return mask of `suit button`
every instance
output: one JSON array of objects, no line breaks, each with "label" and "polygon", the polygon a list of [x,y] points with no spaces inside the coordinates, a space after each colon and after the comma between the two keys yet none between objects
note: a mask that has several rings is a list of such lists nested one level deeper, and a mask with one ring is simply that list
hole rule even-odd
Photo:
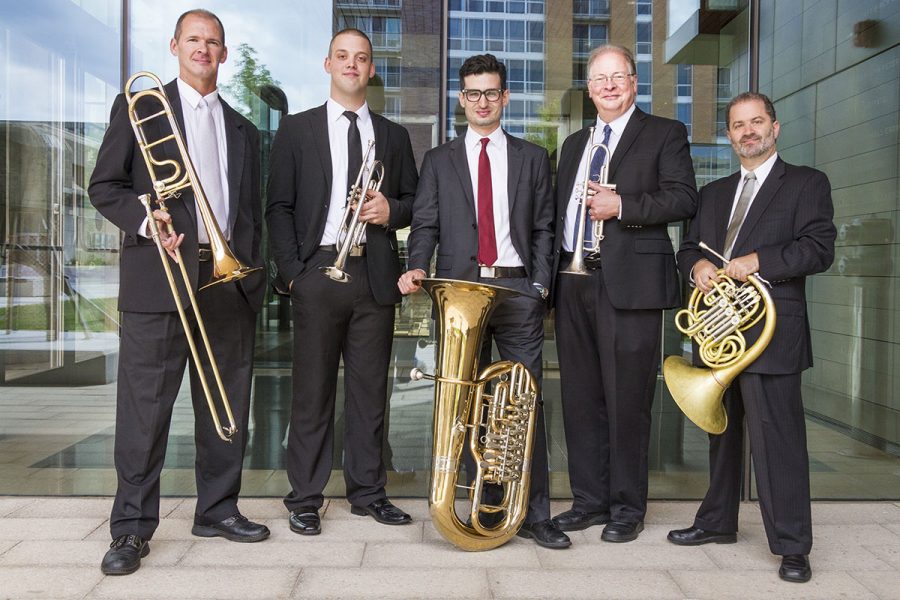
[{"label": "suit button", "polygon": [[477,225],[474,223],[471,225],[473,229],[477,229]]},{"label": "suit button", "polygon": [[470,259],[473,263],[474,262],[477,260],[476,256],[471,256]]}]

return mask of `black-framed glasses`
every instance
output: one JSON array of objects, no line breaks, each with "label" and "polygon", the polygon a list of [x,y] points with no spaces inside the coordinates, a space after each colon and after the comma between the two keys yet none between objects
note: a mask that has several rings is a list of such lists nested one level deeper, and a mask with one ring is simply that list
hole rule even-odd
[{"label": "black-framed glasses", "polygon": [[489,89],[485,90],[473,89],[464,89],[461,93],[463,94],[467,101],[475,103],[479,101],[483,95],[490,102],[497,102],[502,96],[504,90],[498,89]]},{"label": "black-framed glasses", "polygon": [[609,75],[601,74],[595,76],[589,79],[589,84],[604,85],[609,81],[618,86],[624,85],[628,78],[634,75],[634,73],[616,72]]}]

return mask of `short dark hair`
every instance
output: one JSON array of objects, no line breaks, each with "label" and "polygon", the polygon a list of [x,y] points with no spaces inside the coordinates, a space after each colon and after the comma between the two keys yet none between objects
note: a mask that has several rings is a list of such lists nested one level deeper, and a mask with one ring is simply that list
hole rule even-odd
[{"label": "short dark hair", "polygon": [[220,31],[222,44],[225,45],[225,34],[224,27],[220,19],[212,12],[208,10],[199,8],[184,12],[177,20],[174,33],[174,39],[178,40],[181,34],[182,26],[184,19],[192,15],[198,16],[216,21]]},{"label": "short dark hair", "polygon": [[330,58],[332,51],[334,42],[337,37],[343,34],[352,34],[365,39],[369,47],[369,52],[370,58],[372,58],[373,50],[371,41],[368,35],[364,32],[356,28],[348,27],[343,29],[342,29],[334,34],[329,44],[328,55]]},{"label": "short dark hair", "polygon": [[750,101],[757,100],[762,101],[766,112],[773,122],[777,120],[774,106],[772,102],[766,95],[756,92],[747,91],[736,96],[726,105],[726,129],[730,129],[730,112],[733,106],[740,103]]},{"label": "short dark hair", "polygon": [[604,44],[594,49],[590,54],[587,63],[586,68],[588,72],[592,63],[602,54],[610,52],[619,54],[625,58],[629,66],[630,72],[632,74],[637,74],[636,63],[633,54],[629,49],[624,46],[616,44]]},{"label": "short dark hair", "polygon": [[484,74],[484,73],[497,74],[500,76],[500,90],[507,90],[506,85],[507,71],[505,65],[501,62],[492,54],[483,54],[470,57],[464,61],[459,70],[460,89],[464,89],[465,85],[464,80],[466,76]]}]

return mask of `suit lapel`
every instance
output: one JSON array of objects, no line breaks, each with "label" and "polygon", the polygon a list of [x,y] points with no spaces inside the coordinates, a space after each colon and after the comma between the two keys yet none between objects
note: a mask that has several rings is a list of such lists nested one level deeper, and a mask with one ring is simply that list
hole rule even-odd
[{"label": "suit lapel", "polygon": [[[754,198],[736,239],[734,249],[740,248],[742,244],[752,232],[757,222],[774,198],[783,183],[783,178],[785,171],[784,163],[779,157]],[[733,252],[732,255],[739,256],[740,254]]]},{"label": "suit lapel", "polygon": [[220,98],[223,109],[224,122],[225,126],[229,193],[229,215],[230,229],[233,230],[237,216],[241,181],[243,172],[244,150],[244,137],[243,126],[234,110]]},{"label": "suit lapel", "polygon": [[585,149],[589,134],[589,128],[584,128],[575,134],[576,136],[569,145],[572,149],[568,156],[562,157],[566,160],[561,160],[559,165],[557,186],[558,190],[562,192],[558,196],[558,203],[557,210],[559,215],[565,215],[574,187],[579,165]]},{"label": "suit lapel", "polygon": [[523,162],[522,147],[520,140],[504,132],[507,142],[508,179],[507,190],[510,222],[512,225],[513,219],[515,201],[518,195],[517,190]]},{"label": "suit lapel", "polygon": [[612,156],[610,163],[609,175],[608,179],[612,182],[616,181],[614,177],[618,167],[621,164],[623,157],[637,138],[645,124],[646,114],[636,107],[633,113],[627,124]]},{"label": "suit lapel", "polygon": [[325,179],[325,186],[326,194],[330,194],[333,180],[332,165],[332,161],[330,153],[330,144],[328,130],[328,119],[326,105],[313,109],[314,112],[311,126],[313,130],[313,138],[318,154]]},{"label": "suit lapel", "polygon": [[[375,136],[375,160],[384,161],[387,148],[390,146],[389,134],[389,129],[383,117],[370,111],[370,117],[373,123],[373,128]],[[363,150],[365,153],[365,146]]]},{"label": "suit lapel", "polygon": [[[185,124],[183,111],[177,84],[177,80],[173,80],[164,86],[165,92],[169,100],[176,121],[179,129],[178,134],[184,142],[184,145],[189,151],[187,138],[185,134]],[[196,205],[193,193],[192,192],[190,201],[183,203],[186,210],[192,221],[193,230],[197,229]],[[179,152],[176,145],[172,145],[171,154],[167,151],[168,156],[178,156]],[[177,162],[181,163],[180,158]],[[169,144],[166,144],[168,150]]]},{"label": "suit lapel", "polygon": [[468,165],[465,142],[465,133],[451,142],[450,151],[451,162],[456,172],[461,184],[467,200],[467,204],[474,215],[476,215],[475,203],[470,171]]},{"label": "suit lapel", "polygon": [[714,215],[715,223],[714,230],[715,232],[714,249],[721,253],[724,253],[724,243],[732,209],[737,186],[741,179],[739,170],[738,172],[730,176],[723,185],[729,194],[718,199],[715,203],[715,210]]}]

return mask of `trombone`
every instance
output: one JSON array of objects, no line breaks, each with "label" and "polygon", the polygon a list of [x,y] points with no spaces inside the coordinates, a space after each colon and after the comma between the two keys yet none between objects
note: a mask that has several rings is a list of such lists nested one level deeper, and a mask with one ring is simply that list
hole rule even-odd
[{"label": "trombone", "polygon": [[342,224],[337,237],[338,256],[332,266],[320,267],[320,271],[326,276],[335,281],[348,284],[352,279],[351,275],[344,270],[346,261],[353,251],[360,247],[366,224],[358,220],[363,206],[367,199],[367,191],[371,190],[375,192],[379,192],[384,176],[384,166],[382,161],[375,160],[368,166],[370,154],[374,153],[375,141],[370,139],[355,181],[350,188],[344,213],[341,220]]},{"label": "trombone", "polygon": [[[237,280],[258,269],[244,266],[232,253],[216,221],[191,161],[170,102],[159,78],[151,72],[137,72],[129,79],[124,88],[130,122],[153,185],[159,210],[167,212],[166,201],[181,196],[181,190],[192,189],[200,216],[207,231],[212,252],[213,274],[210,282],[199,289],[204,289],[216,284]],[[233,414],[196,300],[179,248],[175,249],[176,261],[179,266],[185,289],[197,323],[210,368],[213,374],[229,424],[222,426],[211,390],[205,374],[167,254],[160,240],[160,230],[153,213],[150,194],[141,194],[139,199],[145,208],[152,236],[156,244],[204,392],[217,433],[222,440],[230,442],[237,430]],[[161,117],[167,118],[171,133],[149,142],[143,124]],[[170,158],[161,158],[153,155],[153,149],[173,140],[178,148],[180,161]],[[138,102],[145,106],[148,102],[141,102],[143,98],[153,99],[161,106],[157,112],[144,116],[138,115]],[[135,82],[148,77],[154,85],[142,91],[132,92]],[[158,169],[172,170],[168,177],[159,176]],[[170,223],[167,228],[170,235],[173,229]]]},{"label": "trombone", "polygon": [[[587,248],[584,243],[586,222],[589,217],[588,213],[587,200],[589,192],[588,184],[592,182],[615,191],[616,185],[608,183],[610,156],[609,148],[601,142],[590,146],[584,171],[583,179],[576,193],[579,203],[579,207],[576,222],[578,226],[573,252],[573,259],[569,266],[560,272],[565,274],[585,275],[589,274],[584,264],[585,252],[591,257],[596,256],[600,249],[600,243],[605,237],[603,233],[604,221],[600,220],[592,222],[592,237]],[[604,159],[599,173],[595,178],[591,176],[591,165],[596,151],[604,150]],[[595,127],[591,126],[589,135],[589,139],[593,140]]]}]

